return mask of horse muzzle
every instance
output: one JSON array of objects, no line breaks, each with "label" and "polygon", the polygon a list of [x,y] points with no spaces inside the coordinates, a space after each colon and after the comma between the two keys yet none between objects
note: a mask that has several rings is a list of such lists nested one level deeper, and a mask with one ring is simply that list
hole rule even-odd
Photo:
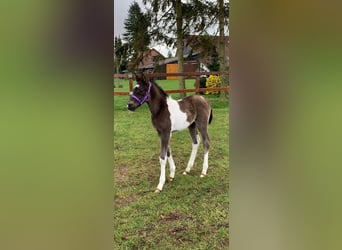
[{"label": "horse muzzle", "polygon": [[129,101],[127,105],[128,110],[131,111],[135,111],[138,106],[135,102]]}]

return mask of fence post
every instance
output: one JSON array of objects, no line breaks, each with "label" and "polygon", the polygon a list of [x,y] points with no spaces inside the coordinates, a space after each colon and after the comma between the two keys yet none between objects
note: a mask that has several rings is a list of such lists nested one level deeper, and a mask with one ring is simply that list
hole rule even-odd
[{"label": "fence post", "polygon": [[196,76],[196,83],[195,81],[196,89],[196,93],[198,96],[199,92],[200,82],[200,77],[198,76]]}]

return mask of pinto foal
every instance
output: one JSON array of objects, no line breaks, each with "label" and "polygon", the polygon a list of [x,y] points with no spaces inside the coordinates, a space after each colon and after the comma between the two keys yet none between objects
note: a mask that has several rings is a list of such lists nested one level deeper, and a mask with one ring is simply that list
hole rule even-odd
[{"label": "pinto foal", "polygon": [[197,133],[197,128],[202,135],[204,151],[204,158],[202,172],[200,178],[206,175],[208,167],[208,157],[210,142],[207,129],[212,119],[212,110],[209,101],[198,95],[189,96],[177,101],[168,96],[156,83],[152,82],[142,74],[136,76],[137,84],[134,89],[130,94],[130,99],[127,105],[129,111],[133,111],[146,102],[150,108],[152,124],[157,131],[161,141],[160,163],[161,169],[159,183],[155,192],[162,191],[165,180],[165,168],[167,159],[170,166],[170,181],[174,179],[176,166],[172,157],[169,141],[171,137],[172,132],[188,128],[192,139],[192,151],[186,168],[183,174],[185,175],[189,173],[194,164],[200,141],[200,137]]}]

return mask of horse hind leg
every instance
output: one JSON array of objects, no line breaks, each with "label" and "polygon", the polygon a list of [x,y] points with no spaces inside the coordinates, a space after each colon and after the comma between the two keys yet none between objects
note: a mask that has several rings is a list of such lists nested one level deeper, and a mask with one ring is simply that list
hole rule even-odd
[{"label": "horse hind leg", "polygon": [[186,175],[191,172],[190,171],[194,164],[194,163],[197,153],[200,141],[200,136],[198,135],[196,129],[197,131],[196,124],[194,123],[190,125],[189,130],[192,140],[192,151],[188,162],[187,167],[183,173],[183,175]]},{"label": "horse hind leg", "polygon": [[210,144],[210,140],[207,131],[203,134],[203,141],[204,155],[203,166],[202,171],[200,177],[202,178],[207,174],[208,166],[208,159]]},{"label": "horse hind leg", "polygon": [[173,181],[175,174],[176,167],[171,153],[171,149],[169,145],[167,152],[167,157],[170,168],[170,174],[169,181]]},{"label": "horse hind leg", "polygon": [[210,145],[210,141],[208,133],[208,121],[205,122],[204,118],[202,123],[201,121],[198,125],[198,128],[202,136],[203,142],[203,149],[204,153],[203,166],[202,171],[200,177],[202,177],[202,178],[207,174],[208,166],[208,158]]}]

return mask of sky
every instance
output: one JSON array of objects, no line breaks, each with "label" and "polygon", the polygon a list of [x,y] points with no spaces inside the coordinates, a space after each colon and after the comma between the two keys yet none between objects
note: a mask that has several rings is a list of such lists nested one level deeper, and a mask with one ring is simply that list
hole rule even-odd
[{"label": "sky", "polygon": [[[114,36],[121,36],[124,32],[124,20],[127,18],[128,14],[129,6],[135,1],[133,0],[114,0]],[[144,13],[145,7],[142,2],[142,0],[135,0],[140,6]]]}]

